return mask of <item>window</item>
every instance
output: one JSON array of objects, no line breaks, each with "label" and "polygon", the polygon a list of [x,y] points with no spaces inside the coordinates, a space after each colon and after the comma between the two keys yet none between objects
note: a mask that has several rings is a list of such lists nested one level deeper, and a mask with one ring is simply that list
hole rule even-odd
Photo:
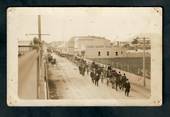
[{"label": "window", "polygon": [[100,50],[99,52],[98,50],[98,56],[102,55],[101,54]]},{"label": "window", "polygon": [[109,51],[107,51],[107,56],[109,56]]},{"label": "window", "polygon": [[121,51],[121,54],[123,54],[123,51]]},{"label": "window", "polygon": [[118,56],[118,52],[115,52],[115,55]]}]

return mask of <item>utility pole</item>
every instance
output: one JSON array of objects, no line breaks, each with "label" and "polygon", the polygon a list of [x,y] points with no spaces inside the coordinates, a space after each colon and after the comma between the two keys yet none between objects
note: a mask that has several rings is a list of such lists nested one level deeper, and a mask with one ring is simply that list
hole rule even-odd
[{"label": "utility pole", "polygon": [[143,83],[144,87],[146,86],[146,82],[145,79],[146,81],[145,70],[145,36],[143,39],[143,79],[144,77],[143,81],[144,79]]},{"label": "utility pole", "polygon": [[135,39],[144,39],[142,40],[143,42],[143,85],[145,88],[146,84],[146,68],[145,70],[146,66],[145,68],[146,58],[146,39],[150,39],[147,37],[138,37]]},{"label": "utility pole", "polygon": [[41,17],[42,16],[38,15],[38,36],[41,42]]},{"label": "utility pole", "polygon": [[42,98],[40,92],[41,88],[42,89],[40,85],[41,85],[41,81],[43,80],[42,73],[42,68],[44,64],[42,63],[44,63],[43,60],[43,52],[42,39],[42,35],[50,35],[48,34],[42,34],[41,31],[41,15],[38,15],[38,23],[37,21],[38,26],[37,24],[38,30],[38,34],[24,34],[27,36],[34,35],[38,35],[38,38],[40,42],[38,54],[37,63],[37,73],[38,71],[37,76],[37,97],[38,99]]}]

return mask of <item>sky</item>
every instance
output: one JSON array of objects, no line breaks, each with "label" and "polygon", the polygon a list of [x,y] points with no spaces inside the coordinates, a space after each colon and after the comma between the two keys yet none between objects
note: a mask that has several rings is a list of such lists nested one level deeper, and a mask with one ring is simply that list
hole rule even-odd
[{"label": "sky", "polygon": [[71,7],[67,8],[66,7],[50,8],[41,8],[43,7],[35,8],[37,7],[32,8],[9,8],[7,15],[7,27],[9,34],[14,35],[14,38],[20,40],[31,40],[36,36],[27,36],[24,34],[38,33],[38,28],[37,24],[38,20],[38,15],[41,15],[41,21],[42,33],[50,35],[48,36],[42,36],[42,40],[47,42],[56,41],[65,41],[69,40],[72,36],[87,36],[87,35],[104,37],[113,41],[126,41],[137,35],[146,33],[161,34],[162,32],[162,9],[157,7],[158,8],[148,7],[121,7],[123,8],[117,7],[104,7],[100,8],[96,7],[87,7],[83,8],[79,7],[75,8]]}]

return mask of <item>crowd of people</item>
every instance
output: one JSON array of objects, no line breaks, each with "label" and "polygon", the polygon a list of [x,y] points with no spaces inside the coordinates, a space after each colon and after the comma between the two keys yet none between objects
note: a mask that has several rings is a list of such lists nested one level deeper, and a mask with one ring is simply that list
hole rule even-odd
[{"label": "crowd of people", "polygon": [[129,96],[130,90],[131,86],[130,88],[130,83],[125,73],[123,74],[122,75],[120,71],[118,72],[115,70],[109,65],[107,67],[103,65],[103,66],[96,63],[95,62],[89,63],[85,60],[84,59],[76,58],[75,61],[76,65],[77,64],[79,71],[79,73],[83,76],[85,76],[85,74],[90,75],[92,83],[93,83],[97,86],[99,86],[99,81],[101,81],[101,83],[105,83],[103,82],[106,81],[106,85],[108,86],[112,85],[110,86],[117,91],[120,90],[118,91],[123,91],[125,92],[125,96]]},{"label": "crowd of people", "polygon": [[108,86],[112,85],[110,86],[117,91],[123,91],[125,92],[125,96],[129,96],[131,86],[129,81],[125,73],[123,74],[122,75],[120,71],[118,72],[111,67],[111,65],[103,66],[105,65],[98,64],[93,61],[94,62],[90,62],[78,57],[74,57],[70,55],[62,55],[62,57],[66,57],[67,59],[71,61],[78,66],[79,72],[82,76],[89,75],[91,78],[92,83],[97,86],[99,86],[99,81],[101,81],[101,83],[104,83],[104,80],[107,86]]}]

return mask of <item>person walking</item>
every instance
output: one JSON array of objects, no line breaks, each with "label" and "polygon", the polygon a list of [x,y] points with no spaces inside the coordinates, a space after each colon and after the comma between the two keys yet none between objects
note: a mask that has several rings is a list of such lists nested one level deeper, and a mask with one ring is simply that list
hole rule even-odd
[{"label": "person walking", "polygon": [[131,85],[130,87],[130,83],[128,79],[127,80],[125,84],[125,96],[129,96]]},{"label": "person walking", "polygon": [[121,89],[124,90],[127,79],[125,72],[124,75],[122,77],[122,82]]},{"label": "person walking", "polygon": [[119,87],[120,91],[122,87],[121,88],[122,84],[122,76],[120,70],[118,74],[119,80],[119,84],[118,82]]},{"label": "person walking", "polygon": [[95,73],[95,85],[98,86],[99,84],[98,85],[101,74],[101,69],[99,65],[95,70],[96,70]]},{"label": "person walking", "polygon": [[106,83],[108,87],[109,85],[109,83],[112,76],[112,69],[110,65],[109,65],[107,69],[107,82]]},{"label": "person walking", "polygon": [[90,78],[91,76],[92,83],[94,83],[95,75],[95,70],[93,68],[90,73]]},{"label": "person walking", "polygon": [[101,83],[103,83],[104,77],[104,71],[102,67],[100,78],[101,78]]},{"label": "person walking", "polygon": [[120,82],[120,77],[118,73],[116,71],[115,75],[116,79],[116,90],[117,92]]},{"label": "person walking", "polygon": [[90,71],[88,63],[86,65],[86,71],[87,75],[89,75],[89,71]]},{"label": "person walking", "polygon": [[95,80],[95,85],[98,86],[100,84],[98,84],[100,77],[100,75],[97,71],[95,75],[95,79],[94,82]]},{"label": "person walking", "polygon": [[90,67],[92,67],[90,69],[92,70],[96,68],[96,63],[94,61],[92,62]]},{"label": "person walking", "polygon": [[82,67],[80,63],[78,67],[79,68],[79,72],[82,76]]}]

